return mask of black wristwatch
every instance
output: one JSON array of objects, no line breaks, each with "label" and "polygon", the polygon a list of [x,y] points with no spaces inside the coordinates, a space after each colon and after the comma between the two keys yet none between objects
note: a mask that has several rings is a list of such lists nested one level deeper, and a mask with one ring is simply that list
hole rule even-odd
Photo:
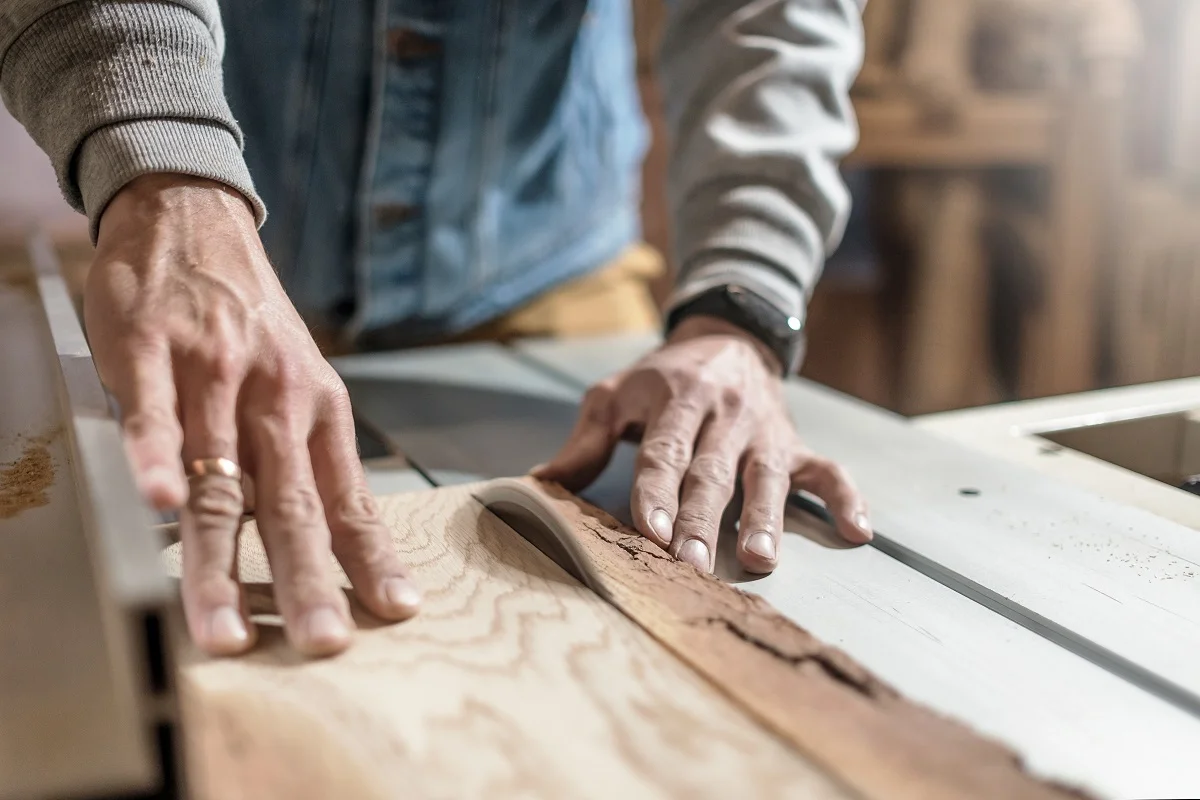
[{"label": "black wristwatch", "polygon": [[774,304],[750,290],[735,284],[726,284],[706,291],[674,308],[667,316],[666,330],[668,334],[686,318],[701,315],[720,318],[746,331],[765,344],[779,360],[784,375],[789,375],[797,369],[804,352],[803,320],[781,310]]}]

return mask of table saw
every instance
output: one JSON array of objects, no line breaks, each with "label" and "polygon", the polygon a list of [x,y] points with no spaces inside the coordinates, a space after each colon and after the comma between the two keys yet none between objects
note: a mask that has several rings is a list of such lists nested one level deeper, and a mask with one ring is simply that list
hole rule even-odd
[{"label": "table saw", "polygon": [[[305,665],[270,634],[245,659],[204,660],[184,641],[166,541],[136,496],[113,418],[52,254],[43,242],[34,273],[0,276],[0,725],[0,798],[240,796],[727,796],[736,780],[748,796],[953,796],[936,772],[959,768],[940,749],[961,740],[967,762],[983,751],[1007,754],[971,779],[1100,797],[1197,797],[1200,785],[1200,498],[1175,486],[1200,468],[1200,379],[906,420],[799,379],[787,382],[786,401],[807,444],[850,469],[870,504],[877,536],[868,547],[839,545],[812,499],[796,496],[774,575],[743,575],[728,550],[718,556],[719,602],[746,603],[743,621],[727,619],[729,662],[747,640],[761,652],[779,644],[746,632],[768,617],[823,648],[821,658],[794,656],[775,696],[764,678],[726,679],[720,653],[659,619],[678,619],[680,598],[655,595],[663,586],[689,589],[700,577],[665,571],[660,586],[635,586],[605,546],[619,543],[634,562],[654,556],[615,534],[626,521],[634,446],[625,444],[581,501],[546,494],[563,528],[575,526],[607,589],[598,595],[541,554],[521,521],[484,512],[479,483],[521,474],[559,449],[585,388],[656,346],[654,336],[468,345],[346,357],[334,362],[352,394],[365,464],[408,561],[427,584],[428,609],[415,621],[392,627],[360,623],[359,640],[345,657]],[[909,740],[869,729],[835,730],[822,704],[839,682],[915,721]],[[691,758],[694,783],[654,765],[653,751]],[[506,648],[517,641],[538,643],[501,679],[493,670],[518,662]],[[919,761],[929,783],[887,784]],[[832,688],[805,695],[816,662]],[[729,741],[689,740],[692,728],[728,732]],[[591,631],[569,654],[553,648]],[[550,743],[559,757],[528,761]],[[245,570],[269,575],[249,552]],[[873,757],[854,763],[856,741]],[[888,765],[889,746],[904,752]]]}]

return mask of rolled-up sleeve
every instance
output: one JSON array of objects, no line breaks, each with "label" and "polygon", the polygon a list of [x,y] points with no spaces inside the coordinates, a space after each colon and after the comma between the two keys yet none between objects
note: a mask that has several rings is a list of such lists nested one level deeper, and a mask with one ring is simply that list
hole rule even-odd
[{"label": "rolled-up sleeve", "polygon": [[156,172],[176,172],[220,181],[240,191],[252,205],[261,224],[266,210],[256,193],[242,153],[242,136],[224,96],[221,66],[223,36],[217,0],[177,0],[173,2],[82,0],[8,0],[0,11],[0,93],[7,107],[49,156],[66,201],[89,217],[94,239],[104,207],[125,184],[141,175]]}]

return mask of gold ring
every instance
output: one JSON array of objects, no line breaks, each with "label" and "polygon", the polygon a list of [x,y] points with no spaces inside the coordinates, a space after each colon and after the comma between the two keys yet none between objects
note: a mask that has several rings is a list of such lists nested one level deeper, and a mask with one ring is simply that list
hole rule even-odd
[{"label": "gold ring", "polygon": [[243,474],[241,468],[233,461],[225,457],[214,458],[196,459],[187,464],[188,479],[210,476],[224,477],[240,482]]}]

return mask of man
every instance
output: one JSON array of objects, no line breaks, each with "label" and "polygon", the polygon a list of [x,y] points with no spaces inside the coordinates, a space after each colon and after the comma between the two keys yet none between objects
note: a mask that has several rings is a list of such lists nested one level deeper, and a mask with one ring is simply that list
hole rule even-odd
[{"label": "man", "polygon": [[[364,606],[386,620],[411,617],[420,603],[366,487],[345,389],[314,343],[309,325],[391,345],[443,340],[485,324],[618,258],[637,239],[637,176],[644,138],[635,91],[629,0],[337,0],[227,0],[223,18],[215,0],[5,0],[0,7],[0,83],[5,103],[52,159],[66,198],[89,217],[98,249],[85,292],[85,321],[101,377],[121,404],[128,451],[142,492],[156,508],[182,508],[183,598],[191,634],[210,653],[239,653],[254,640],[233,568],[243,470],[254,479],[256,514],[276,579],[277,600],[291,641],[302,653],[327,654],[347,647],[352,624],[346,599],[335,587],[329,550],[339,559]],[[621,435],[642,435],[631,507],[642,534],[700,569],[711,570],[718,521],[740,476],[745,490],[737,553],[747,568],[764,573],[775,566],[786,493],[804,487],[826,500],[844,537],[859,542],[871,537],[862,502],[844,471],[803,448],[783,406],[780,377],[795,367],[806,296],[840,230],[849,204],[834,163],[855,141],[847,90],[862,54],[855,0],[675,0],[659,63],[673,145],[670,189],[680,274],[662,348],[589,391],[571,439],[538,476],[581,488],[600,472]],[[259,239],[267,206],[279,217]]]}]

